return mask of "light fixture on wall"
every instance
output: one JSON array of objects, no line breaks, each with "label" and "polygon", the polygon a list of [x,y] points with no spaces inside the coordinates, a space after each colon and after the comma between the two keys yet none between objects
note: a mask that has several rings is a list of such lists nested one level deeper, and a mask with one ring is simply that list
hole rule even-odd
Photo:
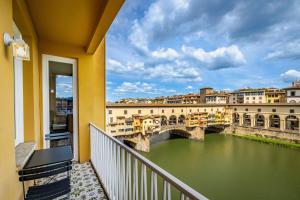
[{"label": "light fixture on wall", "polygon": [[4,43],[7,47],[8,46],[12,45],[13,51],[13,56],[18,59],[23,60],[30,60],[30,52],[29,47],[26,43],[22,38],[20,35],[20,38],[11,38],[11,36],[7,33],[5,32],[3,36]]}]

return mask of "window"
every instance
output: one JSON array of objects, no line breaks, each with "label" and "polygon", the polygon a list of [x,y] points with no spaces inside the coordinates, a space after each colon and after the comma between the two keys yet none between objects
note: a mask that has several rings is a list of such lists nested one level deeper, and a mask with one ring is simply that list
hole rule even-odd
[{"label": "window", "polygon": [[150,113],[153,114],[153,110],[150,110]]},{"label": "window", "polygon": [[234,111],[237,111],[237,108],[234,108]]},{"label": "window", "polygon": [[192,110],[192,109],[189,110],[191,114]]},{"label": "window", "polygon": [[255,97],[251,98],[254,100],[255,100]]},{"label": "window", "polygon": [[127,115],[127,110],[124,110],[124,115]]},{"label": "window", "polygon": [[291,91],[290,94],[290,96],[296,96],[296,92],[295,91]]},{"label": "window", "polygon": [[295,112],[294,109],[290,109],[290,113],[294,113]]},{"label": "window", "polygon": [[272,109],[272,112],[276,112],[276,109]]},{"label": "window", "polygon": [[174,113],[174,109],[172,109],[172,113]]},{"label": "window", "polygon": [[14,108],[15,116],[15,145],[24,142],[24,115],[23,96],[23,64],[22,60],[14,59],[14,96],[15,110]]},{"label": "window", "polygon": [[112,114],[112,110],[109,110],[109,114]]},{"label": "window", "polygon": [[162,113],[164,113],[164,110],[162,110]]},{"label": "window", "polygon": [[248,111],[248,108],[246,108],[245,111]]},{"label": "window", "polygon": [[182,114],[183,113],[183,109],[181,109]]},{"label": "window", "polygon": [[113,117],[110,117],[110,123],[113,123]]},{"label": "window", "polygon": [[261,112],[261,109],[259,108],[256,110],[259,112]]},{"label": "window", "polygon": [[246,97],[246,100],[249,100],[249,97]]},{"label": "window", "polygon": [[141,110],[138,110],[138,114],[141,114]]}]

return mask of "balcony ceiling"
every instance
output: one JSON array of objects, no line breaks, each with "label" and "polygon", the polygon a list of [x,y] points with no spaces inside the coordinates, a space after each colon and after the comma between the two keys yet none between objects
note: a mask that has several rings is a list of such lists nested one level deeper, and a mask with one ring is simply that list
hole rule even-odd
[{"label": "balcony ceiling", "polygon": [[89,47],[91,39],[93,38],[98,25],[107,4],[107,0],[25,0],[35,28],[38,38],[60,43],[85,47]]}]

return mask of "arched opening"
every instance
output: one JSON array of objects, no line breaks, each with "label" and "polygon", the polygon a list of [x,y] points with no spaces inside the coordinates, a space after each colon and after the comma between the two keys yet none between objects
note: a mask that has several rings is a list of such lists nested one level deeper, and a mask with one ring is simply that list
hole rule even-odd
[{"label": "arched opening", "polygon": [[246,126],[251,126],[251,116],[249,114],[245,113],[243,115],[243,125]]},{"label": "arched opening", "polygon": [[279,129],[280,127],[280,119],[279,115],[271,115],[269,119],[270,119],[270,128],[275,128]]},{"label": "arched opening", "polygon": [[185,124],[185,116],[184,115],[180,115],[178,119],[178,124],[182,125]]},{"label": "arched opening", "polygon": [[176,125],[177,123],[177,117],[174,115],[173,115],[169,117],[169,125]]},{"label": "arched opening", "polygon": [[238,125],[240,120],[240,117],[238,113],[233,113],[233,118],[232,116],[233,120],[233,123]]},{"label": "arched opening", "polygon": [[298,132],[299,128],[299,120],[296,116],[292,115],[290,115],[286,117],[286,129],[289,130],[297,130]]},{"label": "arched opening", "polygon": [[169,123],[166,121],[168,121],[166,116],[162,115],[164,116],[161,116],[161,126],[165,126]]},{"label": "arched opening", "polygon": [[265,125],[265,119],[264,115],[258,114],[256,114],[255,119],[255,126],[258,127],[264,127]]}]

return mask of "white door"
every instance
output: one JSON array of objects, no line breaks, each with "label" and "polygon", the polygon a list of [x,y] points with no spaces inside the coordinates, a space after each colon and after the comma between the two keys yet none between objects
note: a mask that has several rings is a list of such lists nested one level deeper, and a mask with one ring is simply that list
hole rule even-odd
[{"label": "white door", "polygon": [[[43,131],[44,137],[43,143],[44,148],[50,148],[50,142],[47,140],[45,140],[45,135],[50,133],[50,132],[70,129],[71,126],[67,126],[68,122],[72,121],[72,139],[74,159],[78,161],[78,122],[77,91],[77,61],[74,59],[60,57],[48,55],[42,55],[43,69],[42,68],[43,84]],[[62,87],[69,91],[72,95],[72,97],[64,96],[64,94],[59,94],[67,91],[62,90],[58,91],[59,90],[58,86]],[[71,82],[59,82],[65,78],[68,80],[71,78]],[[72,118],[68,117],[72,115]],[[71,106],[68,104],[72,104]]]}]

